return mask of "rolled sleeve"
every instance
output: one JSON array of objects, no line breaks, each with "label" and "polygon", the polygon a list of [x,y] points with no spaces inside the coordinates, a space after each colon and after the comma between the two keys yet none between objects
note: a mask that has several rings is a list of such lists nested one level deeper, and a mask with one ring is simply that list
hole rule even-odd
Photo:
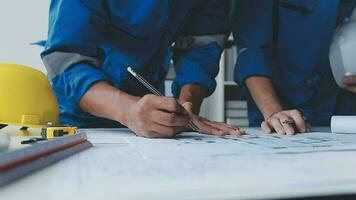
[{"label": "rolled sleeve", "polygon": [[239,85],[243,85],[245,80],[249,77],[254,76],[264,76],[272,78],[272,67],[273,63],[270,49],[247,49],[244,51],[239,55],[239,59],[237,61],[235,69],[235,80]]},{"label": "rolled sleeve", "polygon": [[234,79],[238,84],[243,86],[246,79],[251,76],[266,76],[272,78],[274,65],[273,57],[274,31],[274,27],[273,0],[267,0],[263,1],[257,0],[250,0],[248,1],[237,1],[236,6],[236,10],[233,19],[233,24],[232,28],[237,47],[237,48],[241,50],[238,57],[235,68]]},{"label": "rolled sleeve", "polygon": [[[106,81],[111,82],[110,79],[100,67],[102,61],[101,50],[98,45],[102,39],[102,24],[98,23],[97,16],[101,16],[101,6],[96,6],[96,10],[92,9],[86,5],[89,1],[74,0],[70,1],[60,0],[55,1],[51,1],[50,8],[48,38],[46,42],[45,49],[41,54],[42,59],[45,66],[54,91],[59,102],[61,115],[65,114],[70,115],[80,115],[82,111],[79,106],[80,100],[93,84],[99,81]],[[102,20],[106,20],[103,15]]]},{"label": "rolled sleeve", "polygon": [[71,107],[74,108],[78,107],[80,100],[93,84],[100,81],[104,81],[111,82],[109,78],[106,75],[96,68],[86,64],[77,64],[68,68],[63,72],[56,76],[51,80],[53,89],[57,96],[63,96]]},{"label": "rolled sleeve", "polygon": [[186,52],[179,58],[177,63],[175,63],[176,77],[172,85],[172,91],[174,96],[178,97],[180,93],[181,87],[187,84],[197,84],[203,87],[207,92],[207,96],[211,95],[214,91],[216,87],[216,83],[215,78],[218,73],[219,69],[219,63],[221,52],[221,50],[216,43],[211,43],[193,51]]},{"label": "rolled sleeve", "polygon": [[171,88],[173,93],[177,98],[180,94],[181,87],[187,84],[197,84],[203,87],[206,91],[208,96],[212,94],[216,87],[215,77],[217,76],[219,69],[219,63],[222,51],[224,47],[226,38],[230,31],[229,5],[229,1],[207,0],[197,6],[187,22],[184,26],[181,34],[176,42],[176,44],[173,59],[175,63],[176,77]]}]

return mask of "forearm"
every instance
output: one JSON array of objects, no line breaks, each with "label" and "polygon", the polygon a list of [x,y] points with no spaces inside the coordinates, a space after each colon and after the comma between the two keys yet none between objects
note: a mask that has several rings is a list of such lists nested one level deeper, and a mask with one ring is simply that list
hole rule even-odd
[{"label": "forearm", "polygon": [[105,81],[94,83],[91,87],[85,94],[80,101],[79,106],[85,111],[93,115],[117,121],[123,124],[123,125],[127,125],[127,114],[134,104],[138,101],[139,97],[132,96],[115,88]]},{"label": "forearm", "polygon": [[181,90],[179,98],[179,101],[186,102],[191,102],[193,106],[193,111],[195,114],[199,114],[200,108],[203,101],[206,95],[206,90],[202,87],[200,85],[194,84],[187,84],[182,87]]},{"label": "forearm", "polygon": [[280,102],[277,94],[273,86],[273,84],[270,78],[257,76],[246,78],[245,83],[249,90],[253,99],[262,113],[265,119],[266,119],[275,113],[276,113],[283,110],[283,108]]}]

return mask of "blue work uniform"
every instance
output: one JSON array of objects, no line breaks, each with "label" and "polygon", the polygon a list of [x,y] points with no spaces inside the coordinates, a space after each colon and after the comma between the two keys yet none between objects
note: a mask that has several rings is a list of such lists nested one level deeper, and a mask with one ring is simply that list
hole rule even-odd
[{"label": "blue work uniform", "polygon": [[219,61],[225,40],[230,30],[229,23],[229,1],[208,0],[70,0],[52,0],[50,6],[48,39],[41,55],[59,103],[60,113],[60,123],[69,124],[81,127],[116,127],[121,125],[117,122],[93,116],[81,109],[78,104],[82,97],[93,84],[99,81],[108,81],[115,87],[131,95],[142,96],[150,92],[145,88],[126,71],[127,67],[131,67],[156,87],[160,87],[165,78],[169,66],[173,57],[175,65],[176,76],[173,82],[172,91],[175,96],[179,96],[181,87],[186,84],[198,84],[206,90],[209,96],[214,90],[216,83],[214,78],[217,74],[219,69]]},{"label": "blue work uniform", "polygon": [[[244,81],[250,76],[263,76],[271,78],[282,104],[285,109],[299,109],[307,118],[309,123],[314,126],[329,126],[331,115],[356,115],[356,95],[341,89],[335,83],[331,70],[329,60],[329,49],[333,34],[337,26],[350,16],[355,5],[356,1],[324,0],[281,0],[277,1],[271,0],[241,0],[236,2],[237,9],[233,24],[233,31],[240,54],[236,64],[234,77],[236,82],[244,87]],[[250,126],[259,126],[264,119],[246,87],[245,92],[248,103],[248,110]]]}]

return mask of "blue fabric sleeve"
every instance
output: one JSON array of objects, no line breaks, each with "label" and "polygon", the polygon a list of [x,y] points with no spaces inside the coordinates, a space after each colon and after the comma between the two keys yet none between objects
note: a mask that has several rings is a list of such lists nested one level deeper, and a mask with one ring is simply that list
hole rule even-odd
[{"label": "blue fabric sleeve", "polygon": [[[49,24],[48,38],[46,42],[45,50],[41,54],[42,58],[54,52],[76,53],[84,56],[88,56],[100,60],[100,51],[98,47],[98,41],[103,37],[98,24],[93,23],[93,18],[100,13],[101,8],[97,6],[98,11],[94,12],[80,0],[72,0],[70,1],[62,0],[51,1],[50,7]],[[59,101],[67,101],[64,103],[60,102],[60,105],[70,105],[70,108],[64,108],[67,110],[80,110],[78,104],[82,97],[93,84],[99,81],[106,81],[110,82],[110,80],[104,72],[100,68],[92,66],[88,63],[80,62],[67,66],[59,66],[60,63],[45,67],[53,68],[60,67],[59,73],[54,75],[51,81],[53,90],[56,94]]]},{"label": "blue fabric sleeve", "polygon": [[207,91],[207,95],[211,95],[216,87],[216,82],[214,77],[217,75],[219,68],[219,62],[221,50],[216,44],[210,42],[210,44],[195,50],[184,53],[179,59],[175,65],[176,73],[176,77],[173,82],[172,89],[174,96],[179,97],[181,87],[187,84],[197,84],[203,87]]},{"label": "blue fabric sleeve", "polygon": [[79,106],[79,103],[84,94],[88,91],[93,84],[99,81],[105,81],[110,82],[110,79],[106,75],[96,68],[83,63],[79,63],[68,68],[63,72],[58,75],[51,80],[52,86],[55,93],[60,94],[57,96],[64,96],[66,100],[66,105],[70,104],[73,109]]},{"label": "blue fabric sleeve", "polygon": [[[178,97],[180,93],[181,87],[187,84],[197,84],[206,89],[208,96],[212,94],[216,87],[216,83],[215,78],[219,70],[219,63],[222,51],[222,50],[214,41],[194,49],[180,50],[174,51],[174,55],[173,58],[175,63],[176,77],[173,82],[172,89],[173,94]],[[211,0],[209,1],[204,1],[204,5],[195,9],[195,13],[193,13],[189,19],[187,24],[184,24],[182,36],[201,36],[223,34],[228,34],[230,29],[228,1]]]},{"label": "blue fabric sleeve", "polygon": [[[83,55],[96,57],[98,53],[98,42],[102,40],[104,28],[103,28],[102,24],[96,22],[96,20],[100,14],[100,7],[97,7],[98,11],[94,11],[85,5],[83,0],[73,0],[69,1],[63,0],[58,0],[54,1],[51,1],[49,15],[49,19],[48,38],[45,47],[45,51],[41,55],[43,56],[55,51],[70,52],[79,53]],[[106,18],[103,16],[101,21],[105,21]]]},{"label": "blue fabric sleeve", "polygon": [[240,52],[236,65],[235,70],[234,78],[237,83],[243,86],[245,79],[251,76],[263,76],[272,77],[272,71],[274,63],[273,60],[273,30],[274,32],[273,23],[273,0],[266,0],[262,1],[258,0],[252,0],[246,1],[238,0],[236,4],[237,8],[233,23],[233,27],[232,28],[237,47]]},{"label": "blue fabric sleeve", "polygon": [[244,81],[249,77],[254,76],[264,76],[272,78],[273,74],[272,73],[272,67],[273,63],[272,59],[271,50],[267,49],[246,49],[245,51],[240,54],[236,64],[234,78],[236,82],[240,85],[244,85]]}]

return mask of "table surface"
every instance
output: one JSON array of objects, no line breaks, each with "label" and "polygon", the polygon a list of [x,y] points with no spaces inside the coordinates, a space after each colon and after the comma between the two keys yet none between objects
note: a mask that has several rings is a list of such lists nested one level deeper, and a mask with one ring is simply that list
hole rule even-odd
[{"label": "table surface", "polygon": [[184,133],[173,139],[148,139],[135,137],[128,129],[89,129],[85,130],[94,147],[72,156],[0,188],[1,199],[19,199],[36,200],[40,197],[47,200],[78,199],[88,200],[95,199],[206,199],[244,199],[291,198],[317,196],[356,194],[356,135],[336,135],[328,132],[328,128],[323,128],[321,132],[302,134],[293,137],[262,134],[257,128],[245,129],[249,135],[241,137],[216,137],[193,133]]}]

